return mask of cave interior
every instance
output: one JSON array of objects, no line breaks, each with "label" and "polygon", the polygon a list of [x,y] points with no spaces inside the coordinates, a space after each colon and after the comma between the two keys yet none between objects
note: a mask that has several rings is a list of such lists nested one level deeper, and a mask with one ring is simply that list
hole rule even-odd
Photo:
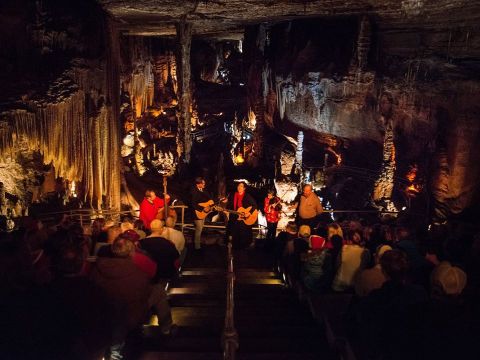
[{"label": "cave interior", "polygon": [[377,210],[432,223],[476,213],[479,196],[479,145],[480,4],[458,0],[354,1],[235,1],[93,1],[2,1],[0,12],[3,25],[0,54],[2,88],[0,92],[0,196],[1,214],[8,217],[69,208],[136,210],[146,187],[162,188],[163,175],[168,178],[169,191],[180,203],[189,204],[184,195],[195,176],[203,176],[217,197],[228,195],[237,179],[246,179],[259,201],[271,187],[289,204],[302,183],[311,183],[329,210]]}]

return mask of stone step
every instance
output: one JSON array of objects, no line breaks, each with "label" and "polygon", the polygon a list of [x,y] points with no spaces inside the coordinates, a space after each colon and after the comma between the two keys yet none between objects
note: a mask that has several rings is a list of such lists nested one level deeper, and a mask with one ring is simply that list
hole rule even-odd
[{"label": "stone step", "polygon": [[[222,353],[216,353],[212,352],[210,353],[180,352],[156,352],[153,351],[149,352],[144,352],[137,360],[219,360],[223,359]],[[236,356],[236,360],[316,360],[320,359],[318,353],[301,353],[277,352],[255,353],[246,353],[238,352]],[[327,360],[334,359],[334,357],[326,357],[322,354],[321,360]]]},{"label": "stone step", "polygon": [[160,352],[151,351],[145,352],[137,359],[139,360],[222,360],[223,356],[221,352],[205,352],[201,353],[193,352]]}]

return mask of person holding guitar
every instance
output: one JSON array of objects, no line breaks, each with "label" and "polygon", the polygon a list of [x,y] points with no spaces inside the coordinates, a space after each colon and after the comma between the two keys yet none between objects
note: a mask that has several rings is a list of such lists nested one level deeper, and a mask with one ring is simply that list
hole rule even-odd
[{"label": "person holding guitar", "polygon": [[[151,189],[146,189],[145,196],[140,206],[140,212],[139,219],[143,222],[146,229],[150,230],[150,223],[157,217],[159,210],[165,208],[165,202],[162,198],[157,197],[155,191]],[[168,203],[170,199],[170,195],[166,194],[166,202]]]},{"label": "person holding guitar", "polygon": [[192,190],[191,194],[192,206],[194,210],[194,221],[195,227],[194,244],[195,250],[201,250],[201,236],[206,216],[213,210],[214,201],[212,196],[209,192],[205,190],[206,183],[203,177],[196,177],[195,180],[195,184]]},{"label": "person holding guitar", "polygon": [[271,189],[268,191],[267,196],[264,200],[264,212],[266,217],[267,223],[267,227],[266,242],[265,247],[272,249],[274,245],[276,234],[277,225],[280,218],[281,208],[281,204],[280,206],[281,199],[275,195],[275,191]]},{"label": "person holding guitar", "polygon": [[258,212],[256,203],[253,197],[246,192],[246,186],[245,182],[239,182],[237,186],[237,190],[227,201],[227,209],[223,210],[230,213],[229,220],[227,227],[227,237],[231,234],[233,242],[233,247],[237,249],[242,249],[248,247],[252,242],[252,228],[254,223],[255,223]]}]

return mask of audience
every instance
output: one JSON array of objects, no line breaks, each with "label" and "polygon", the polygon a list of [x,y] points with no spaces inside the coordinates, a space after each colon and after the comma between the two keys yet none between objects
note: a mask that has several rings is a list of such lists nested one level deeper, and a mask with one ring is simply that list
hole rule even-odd
[{"label": "audience", "polygon": [[[124,217],[122,224],[95,218],[87,234],[67,217],[61,216],[53,228],[42,228],[35,219],[23,218],[21,229],[13,232],[0,232],[0,317],[3,327],[0,357],[7,359],[100,359],[105,355],[111,359],[121,359],[127,333],[145,322],[150,311],[158,316],[161,333],[169,334],[175,331],[165,289],[165,280],[175,275],[180,257],[185,251],[185,240],[182,233],[174,229],[174,219],[166,218],[166,228],[159,219],[151,223],[152,233],[147,237],[140,223]],[[461,227],[447,226],[420,233],[403,224],[346,221],[338,223],[323,224],[312,233],[308,226],[297,227],[291,222],[276,238],[274,256],[280,272],[285,272],[290,286],[302,289],[311,297],[334,296],[353,296],[348,312],[349,338],[355,350],[361,352],[365,358],[378,359],[420,358],[425,359],[477,358],[475,346],[480,326],[480,235],[466,235]],[[94,248],[99,252],[96,264],[85,261]]]}]

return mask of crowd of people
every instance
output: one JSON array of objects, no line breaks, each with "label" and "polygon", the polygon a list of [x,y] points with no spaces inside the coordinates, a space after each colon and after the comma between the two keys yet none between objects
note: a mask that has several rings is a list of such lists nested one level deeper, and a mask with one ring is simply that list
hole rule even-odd
[{"label": "crowd of people", "polygon": [[288,223],[286,229],[278,234],[273,245],[277,265],[285,275],[288,285],[297,290],[301,297],[317,297],[351,295],[351,301],[342,320],[355,347],[361,354],[360,358],[375,359],[399,359],[411,358],[432,359],[455,358],[478,358],[480,353],[475,346],[475,340],[480,336],[480,234],[465,236],[466,230],[444,226],[425,231],[415,231],[402,224],[367,223],[360,220],[349,220],[338,223],[316,222],[313,228],[298,221]]},{"label": "crowd of people", "polygon": [[185,255],[185,239],[182,233],[174,228],[176,220],[169,217],[164,221],[153,219],[146,230],[142,221],[126,217],[119,223],[98,218],[91,225],[83,227],[70,221],[67,216],[62,216],[54,226],[46,227],[39,221],[29,218],[23,218],[18,229],[11,232],[1,232],[0,247],[0,293],[2,328],[0,351],[1,359],[123,359],[127,335],[156,317],[160,331],[165,336],[173,335],[177,328],[173,322],[165,288],[168,281],[176,275]]},{"label": "crowd of people", "polygon": [[[278,270],[285,275],[286,283],[303,296],[322,296],[334,294],[350,294],[351,300],[344,321],[353,343],[368,359],[461,357],[475,350],[472,345],[480,330],[480,235],[460,227],[439,226],[426,231],[417,231],[401,223],[385,222],[368,223],[359,219],[326,223],[321,202],[310,185],[305,185],[296,203],[296,220],[288,223],[285,229],[277,234],[277,224],[281,216],[281,199],[269,190],[262,209],[267,221],[266,251],[272,251]],[[47,227],[32,218],[23,218],[18,229],[10,232],[1,232],[0,247],[0,316],[2,327],[1,359],[122,359],[128,334],[148,322],[152,315],[157,316],[159,329],[166,337],[175,334],[176,326],[173,322],[165,288],[168,281],[177,274],[186,254],[185,239],[182,232],[175,229],[175,218],[167,215],[164,221],[157,216],[165,205],[152,190],[147,190],[138,221],[128,216],[118,222],[97,218],[86,228],[75,224],[66,216],[60,217],[54,226]],[[221,211],[230,212],[226,235],[232,237],[234,246],[241,249],[248,247],[252,240],[252,222],[258,210],[254,198],[247,193],[245,183],[239,182],[235,193],[224,199]],[[194,249],[201,249],[201,235],[206,216],[216,209],[211,196],[205,189],[205,179],[196,178],[192,194],[192,206],[195,222]]]}]

